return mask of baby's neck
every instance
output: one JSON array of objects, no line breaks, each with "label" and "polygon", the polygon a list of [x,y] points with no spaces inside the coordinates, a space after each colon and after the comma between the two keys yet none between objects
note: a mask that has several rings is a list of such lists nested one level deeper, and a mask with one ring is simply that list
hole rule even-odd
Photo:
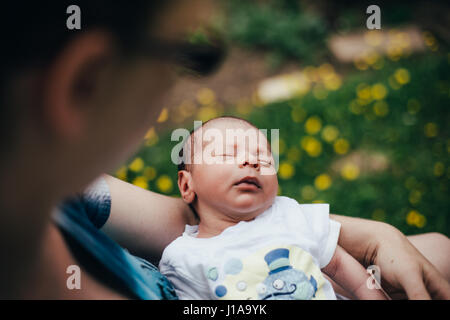
[{"label": "baby's neck", "polygon": [[198,238],[211,238],[216,236],[222,233],[226,228],[218,228],[206,226],[205,225],[204,223],[200,223],[198,229],[197,239]]},{"label": "baby's neck", "polygon": [[202,216],[198,227],[198,231],[197,238],[211,238],[219,235],[226,229],[237,224],[242,221],[250,221],[255,219],[255,216],[246,217],[242,217],[242,219],[236,219],[230,218],[225,215],[221,217],[213,216]]},{"label": "baby's neck", "polygon": [[[220,235],[224,230],[237,224],[243,221],[251,221],[264,212],[269,206],[258,207],[251,211],[244,212],[240,211],[224,211],[215,206],[211,206],[207,203],[203,202],[198,200],[195,206],[195,210],[198,214],[200,218],[200,222],[199,224],[197,238],[211,238]],[[273,202],[269,204],[272,205]]]}]

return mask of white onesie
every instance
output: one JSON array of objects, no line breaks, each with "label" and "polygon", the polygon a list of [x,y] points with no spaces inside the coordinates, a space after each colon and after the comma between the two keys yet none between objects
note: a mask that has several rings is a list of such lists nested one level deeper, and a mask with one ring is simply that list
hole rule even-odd
[{"label": "white onesie", "polygon": [[329,204],[299,204],[295,199],[277,196],[272,206],[253,220],[248,222],[243,221],[226,229],[220,234],[211,238],[197,238],[198,226],[186,225],[185,232],[166,248],[159,265],[159,270],[173,283],[179,299],[311,299],[336,299],[332,286],[323,276],[321,271],[330,261],[334,254],[339,236],[340,224],[329,218]]}]

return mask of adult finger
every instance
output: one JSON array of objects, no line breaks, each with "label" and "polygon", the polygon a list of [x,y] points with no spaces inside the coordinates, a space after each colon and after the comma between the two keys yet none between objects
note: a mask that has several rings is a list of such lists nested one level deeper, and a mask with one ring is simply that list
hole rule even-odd
[{"label": "adult finger", "polygon": [[431,265],[426,264],[424,267],[424,273],[423,271],[425,285],[432,298],[435,299],[450,300],[450,285],[446,279]]},{"label": "adult finger", "polygon": [[431,298],[428,292],[423,279],[421,270],[413,270],[409,272],[406,272],[400,277],[399,282],[405,291],[407,295],[409,300],[430,300]]}]

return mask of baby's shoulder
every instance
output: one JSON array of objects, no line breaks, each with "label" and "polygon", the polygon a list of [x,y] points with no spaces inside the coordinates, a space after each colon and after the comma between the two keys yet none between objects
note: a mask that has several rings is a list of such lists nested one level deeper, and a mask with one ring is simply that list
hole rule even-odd
[{"label": "baby's shoulder", "polygon": [[184,256],[190,252],[193,252],[193,247],[190,241],[189,242],[185,235],[181,235],[170,243],[164,250],[162,255],[161,262],[177,261],[178,260],[183,259]]},{"label": "baby's shoulder", "polygon": [[329,204],[321,203],[306,204],[297,202],[295,199],[278,195],[272,207],[272,215],[276,221],[282,221],[283,224],[291,224],[296,226],[299,224],[303,226],[322,224],[327,224],[329,220]]},{"label": "baby's shoulder", "polygon": [[284,196],[277,196],[275,199],[274,204],[280,206],[299,206],[300,204],[293,198],[288,197]]},{"label": "baby's shoulder", "polygon": [[284,196],[277,196],[274,202],[274,207],[277,209],[296,211],[303,211],[304,213],[321,212],[329,212],[329,204],[323,203],[300,203],[295,199]]},{"label": "baby's shoulder", "polygon": [[295,199],[284,196],[277,196],[275,199],[273,204],[269,210],[270,210],[272,215],[283,215],[290,214],[296,212],[301,211],[301,209],[300,205]]}]

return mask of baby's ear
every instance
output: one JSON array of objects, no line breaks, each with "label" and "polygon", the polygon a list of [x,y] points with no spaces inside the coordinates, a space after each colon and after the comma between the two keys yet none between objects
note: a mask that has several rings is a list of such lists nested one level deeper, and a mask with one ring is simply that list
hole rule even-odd
[{"label": "baby's ear", "polygon": [[185,203],[189,204],[193,202],[195,199],[195,192],[193,186],[193,182],[191,173],[185,170],[180,170],[178,173],[178,185],[181,195],[181,196]]}]

